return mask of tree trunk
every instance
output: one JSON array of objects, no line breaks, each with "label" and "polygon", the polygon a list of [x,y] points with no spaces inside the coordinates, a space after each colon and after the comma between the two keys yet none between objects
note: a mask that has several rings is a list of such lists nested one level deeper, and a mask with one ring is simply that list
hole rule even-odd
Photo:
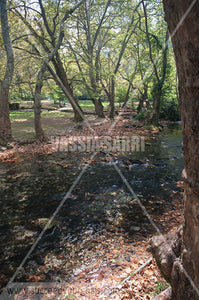
[{"label": "tree trunk", "polygon": [[[60,87],[61,88],[68,99],[73,109],[74,113],[74,119],[76,122],[80,122],[83,121],[83,112],[81,108],[78,103],[73,94],[73,92],[69,84],[68,79],[61,60],[59,56],[59,54],[57,54],[56,59],[52,59],[52,62],[55,68],[56,74],[57,75],[56,77],[54,72],[53,74],[51,68],[50,71],[53,76],[55,80]],[[60,80],[57,80],[57,76],[59,79]],[[61,84],[60,82],[61,80]]]},{"label": "tree trunk", "polygon": [[179,81],[179,94],[182,122],[183,140],[184,166],[183,175],[185,184],[184,199],[184,223],[182,239],[182,247],[180,255],[172,260],[165,259],[160,266],[160,269],[166,262],[171,265],[171,271],[168,279],[172,287],[172,300],[199,300],[199,37],[199,1],[187,0],[163,0],[165,13],[172,39],[176,62]]},{"label": "tree trunk", "polygon": [[159,91],[155,96],[154,94],[153,107],[153,112],[152,116],[150,120],[150,123],[157,125],[159,124],[160,107],[161,93],[161,91]]},{"label": "tree trunk", "polygon": [[104,112],[103,110],[103,106],[101,100],[102,99],[95,100],[93,99],[92,101],[95,107],[95,111],[96,115],[100,118],[105,118]]},{"label": "tree trunk", "polygon": [[46,67],[45,63],[40,70],[37,77],[37,82],[35,87],[34,100],[34,122],[35,128],[36,138],[42,141],[46,139],[44,132],[42,128],[41,119],[41,92],[43,85],[43,78],[45,71]]},{"label": "tree trunk", "polygon": [[115,109],[115,84],[114,78],[111,79],[110,90],[109,98],[110,106],[110,110],[109,117],[110,119],[114,119]]},{"label": "tree trunk", "polygon": [[162,72],[161,76],[155,85],[154,90],[154,97],[153,110],[153,114],[151,119],[151,123],[158,125],[159,121],[160,107],[160,103],[162,95],[164,85],[166,77],[167,67],[168,45],[169,33],[169,29],[167,28],[165,40],[165,47],[163,51],[163,57]]},{"label": "tree trunk", "polygon": [[5,142],[11,138],[12,137],[11,124],[9,114],[9,91],[13,75],[14,67],[14,58],[13,53],[12,46],[9,34],[9,26],[8,21],[6,4],[6,0],[1,0],[0,3],[1,25],[2,35],[5,48],[7,57],[7,65],[5,74],[3,79],[0,83],[0,142]]},{"label": "tree trunk", "polygon": [[[56,57],[52,59],[53,66],[54,64],[55,72],[52,68],[50,69],[48,65],[50,71],[54,78],[54,79],[61,88],[71,104],[74,111],[74,121],[81,121],[84,119],[82,110],[77,101],[74,97],[72,91],[68,82],[68,79],[62,62],[60,58],[59,53],[56,53]],[[41,10],[41,16],[43,19],[46,31],[47,31],[48,35],[46,36],[42,34],[42,36],[37,33],[36,29],[34,29],[29,21],[15,8],[15,12],[28,28],[33,36],[35,37],[37,41],[42,47],[45,53],[50,54],[49,41],[54,49],[56,38],[57,40],[57,34],[56,30],[57,24],[54,24],[54,29],[52,32],[49,26],[46,18],[46,14],[43,4],[42,6],[42,1],[39,1],[40,6]],[[68,9],[63,16],[60,29],[61,29],[61,35],[64,34],[63,27],[64,23],[69,17],[85,0],[82,0],[72,8]],[[55,20],[59,14],[59,5],[58,3],[57,13],[54,19]],[[60,39],[60,33],[59,36]],[[59,80],[56,79],[59,78]]]},{"label": "tree trunk", "polygon": [[[145,100],[146,102],[147,98],[147,89],[144,85],[144,94],[143,92],[139,101],[139,103],[137,108],[137,112],[138,114],[141,110],[142,111],[144,103]],[[148,101],[146,104],[148,105]],[[148,108],[147,106],[146,108]]]},{"label": "tree trunk", "polygon": [[131,88],[132,84],[133,83],[129,82],[129,85],[126,93],[124,102],[122,106],[122,108],[125,108],[128,101]]},{"label": "tree trunk", "polygon": [[3,84],[1,84],[0,91],[0,143],[5,143],[12,137],[11,124],[9,114],[9,107],[8,98],[9,94],[7,90],[7,89],[4,88]]},{"label": "tree trunk", "polygon": [[139,115],[140,110],[141,112],[143,108],[144,100],[143,96],[142,94],[139,100],[139,103],[137,107],[137,112]]}]

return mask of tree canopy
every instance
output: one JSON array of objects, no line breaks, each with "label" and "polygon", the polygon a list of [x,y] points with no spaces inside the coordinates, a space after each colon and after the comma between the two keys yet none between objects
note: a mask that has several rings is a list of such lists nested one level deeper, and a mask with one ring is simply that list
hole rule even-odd
[{"label": "tree canopy", "polygon": [[[98,117],[106,117],[103,105],[104,100],[109,102],[108,116],[113,119],[115,115],[115,103],[119,101],[120,105],[137,108],[138,118],[142,118],[148,121],[157,123],[160,117],[175,119],[179,117],[177,102],[178,96],[176,92],[177,80],[175,65],[171,43],[169,39],[168,29],[164,19],[164,15],[161,1],[129,1],[123,0],[119,1],[109,0],[105,1],[87,0],[66,2],[61,0],[51,1],[38,0],[33,3],[27,0],[21,1],[8,1],[8,16],[10,27],[10,33],[15,59],[14,77],[10,91],[9,102],[19,102],[30,99],[35,101],[35,107],[39,109],[36,115],[40,115],[41,97],[47,98],[52,96],[52,90],[56,91],[60,90],[59,95],[72,105],[76,121],[84,120],[83,112],[77,100],[81,95],[86,95],[93,103]],[[37,84],[40,76],[40,97],[39,104],[35,99],[35,89]],[[4,49],[3,42],[1,39],[1,53],[4,58]],[[5,67],[5,58],[1,62],[3,71]]]}]

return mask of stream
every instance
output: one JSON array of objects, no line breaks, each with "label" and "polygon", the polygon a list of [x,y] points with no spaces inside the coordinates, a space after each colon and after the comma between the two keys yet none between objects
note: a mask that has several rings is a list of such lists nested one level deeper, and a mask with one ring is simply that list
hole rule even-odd
[{"label": "stream", "polygon": [[[83,267],[95,262],[107,252],[110,240],[117,239],[122,236],[129,245],[135,240],[142,240],[155,232],[142,210],[115,169],[115,165],[119,168],[146,209],[151,216],[162,214],[167,206],[173,210],[171,194],[178,190],[177,181],[181,180],[181,174],[183,166],[181,124],[172,124],[168,129],[160,132],[155,140],[146,141],[145,152],[128,153],[114,157],[114,162],[108,161],[106,156],[102,153],[98,154],[88,167],[78,183],[63,204],[53,222],[40,241],[17,276],[17,281],[26,281],[46,266],[40,281],[69,281],[81,271]],[[0,179],[1,183],[0,198],[1,211],[0,220],[0,254],[1,286],[5,286],[11,276],[12,276],[45,225],[45,221],[50,218],[66,194],[84,166],[88,164],[91,154],[87,153],[82,157],[77,154],[60,152],[44,156],[38,156],[31,160],[5,164],[0,166]],[[105,257],[103,263],[107,263]]]}]

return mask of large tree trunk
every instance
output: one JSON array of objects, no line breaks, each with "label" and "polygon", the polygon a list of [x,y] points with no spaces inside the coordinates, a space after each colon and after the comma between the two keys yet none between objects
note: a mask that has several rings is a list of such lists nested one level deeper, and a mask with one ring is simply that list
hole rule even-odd
[{"label": "large tree trunk", "polygon": [[183,140],[184,162],[184,166],[183,175],[185,184],[184,199],[184,216],[185,220],[183,229],[181,253],[171,259],[167,256],[160,262],[160,268],[164,268],[165,264],[170,265],[170,270],[168,279],[172,287],[172,300],[199,300],[199,21],[199,1],[187,0],[163,0],[166,17],[172,38],[173,45],[177,66],[179,82],[179,93],[182,121]]},{"label": "large tree trunk", "polygon": [[7,64],[6,71],[5,75],[3,79],[0,83],[0,142],[5,142],[11,138],[12,136],[11,128],[11,124],[9,116],[9,105],[8,101],[9,99],[9,91],[13,75],[14,67],[14,59],[11,41],[10,42],[9,29],[7,13],[6,4],[6,0],[1,0],[0,3],[1,25],[2,35],[6,52],[7,58]]}]

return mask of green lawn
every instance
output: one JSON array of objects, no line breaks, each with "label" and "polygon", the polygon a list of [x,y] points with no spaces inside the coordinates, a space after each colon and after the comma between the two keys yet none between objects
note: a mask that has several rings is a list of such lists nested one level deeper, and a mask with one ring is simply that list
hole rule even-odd
[{"label": "green lawn", "polygon": [[[33,110],[28,111],[26,110],[23,110],[19,111],[10,111],[10,116],[11,122],[16,121],[24,121],[33,120],[34,118],[34,114]],[[56,118],[64,118],[73,116],[73,113],[64,112],[60,111],[42,111],[42,112],[41,116],[44,118],[46,117],[51,118],[49,117]],[[79,103],[84,112],[84,110],[87,110],[94,111],[94,106],[91,100],[80,100]],[[107,110],[109,103],[110,102],[103,102],[104,110]],[[118,105],[119,107],[119,103],[115,103],[116,108]]]},{"label": "green lawn", "polygon": [[33,111],[10,111],[10,118],[11,122],[15,121],[16,120],[22,120],[20,121],[24,120],[22,121],[32,120],[34,118],[34,114]]},{"label": "green lawn", "polygon": [[80,100],[79,103],[80,107],[84,110],[94,110],[94,106],[91,100]]},{"label": "green lawn", "polygon": [[[94,106],[91,100],[80,100],[79,103],[82,109],[85,110],[94,110]],[[109,103],[110,102],[102,102],[104,109],[105,110],[107,110]],[[120,105],[119,104],[117,101],[115,104],[116,107]]]},{"label": "green lawn", "polygon": [[[12,123],[12,127],[13,137],[18,140],[30,139],[34,138],[35,134],[34,125],[34,113],[33,108],[32,110],[10,111],[10,118]],[[46,110],[42,110],[41,117],[43,121],[43,128],[46,133],[52,132],[57,129],[65,129],[65,120],[73,121],[74,112],[67,112],[55,110],[50,110]],[[93,103],[89,100],[78,101],[81,107],[84,111],[94,111],[94,107]],[[109,103],[107,102],[103,102],[104,110],[107,110]],[[48,104],[48,108],[54,108]]]},{"label": "green lawn", "polygon": [[[32,111],[10,111],[10,116],[11,122],[16,121],[24,121],[33,120],[34,118],[34,112]],[[44,111],[43,113],[42,111],[41,117],[46,118],[44,117],[53,118],[66,118],[66,116],[70,117],[73,116],[73,113],[62,112],[56,111]]]}]

